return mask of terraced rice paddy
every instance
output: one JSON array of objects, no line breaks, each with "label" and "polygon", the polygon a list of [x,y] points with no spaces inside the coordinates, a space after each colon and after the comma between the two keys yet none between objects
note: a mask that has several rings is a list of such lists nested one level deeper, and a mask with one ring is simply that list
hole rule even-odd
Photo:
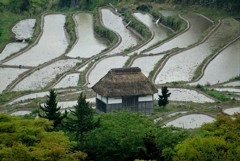
[{"label": "terraced rice paddy", "polygon": [[99,53],[106,48],[107,48],[106,42],[104,42],[103,38],[102,40],[94,34],[93,23],[93,17],[91,14],[83,13],[79,13],[74,16],[76,28],[76,33],[78,38],[76,43],[75,43],[73,47],[67,55],[67,56],[75,58],[78,57],[84,58],[88,58],[93,56]]},{"label": "terraced rice paddy", "polygon": [[[102,8],[99,10],[100,18],[100,23],[108,29],[113,31],[118,37],[118,43],[107,51],[101,52],[108,47],[108,42],[94,32],[93,25],[93,16],[89,13],[82,12],[74,14],[75,24],[75,28],[77,39],[73,46],[69,46],[67,35],[68,34],[65,30],[66,21],[65,20],[66,16],[58,13],[46,15],[42,16],[42,32],[36,42],[32,45],[27,47],[28,44],[23,42],[12,42],[8,44],[0,54],[0,92],[7,91],[22,91],[31,90],[31,93],[17,97],[6,103],[6,106],[11,107],[18,105],[24,107],[33,100],[40,100],[39,104],[44,102],[42,98],[48,94],[47,90],[54,88],[58,89],[60,99],[58,104],[63,110],[71,107],[77,104],[76,98],[78,94],[82,92],[88,92],[88,101],[95,105],[95,98],[91,87],[105,75],[111,69],[126,66],[139,67],[146,76],[155,78],[154,83],[158,86],[159,90],[158,94],[161,94],[160,85],[169,82],[173,82],[168,89],[172,93],[169,99],[173,106],[185,104],[195,104],[203,106],[209,110],[208,106],[215,106],[219,101],[202,92],[196,90],[192,86],[198,84],[220,85],[218,87],[210,86],[209,89],[214,89],[224,93],[231,92],[238,95],[240,85],[238,77],[240,74],[240,56],[239,58],[240,44],[240,22],[231,18],[224,19],[218,24],[213,22],[207,18],[195,13],[181,13],[182,18],[189,23],[189,28],[169,39],[170,30],[160,24],[157,24],[150,14],[136,12],[132,15],[147,27],[153,34],[152,39],[144,43],[138,49],[134,48],[142,43],[138,34],[131,28],[127,27],[123,16],[109,8]],[[174,126],[188,129],[199,128],[204,122],[211,122],[215,120],[214,118],[204,114],[188,114],[195,112],[190,109],[179,109],[179,111],[169,112],[163,117],[157,118],[162,121],[167,121],[167,126],[173,125]],[[17,35],[15,39],[30,39],[34,30],[35,20],[29,19],[18,22],[12,30]],[[204,61],[208,62],[200,80],[193,84],[192,79],[196,70]],[[8,111],[14,115],[22,115],[30,113],[30,110],[22,109]],[[176,16],[178,12],[164,10],[160,11],[163,16]],[[228,109],[225,106],[223,112],[230,115],[239,110],[239,107]],[[154,48],[149,48],[159,42],[162,42]],[[223,84],[235,77],[235,81]],[[158,97],[157,93],[154,97],[156,104]],[[84,84],[81,88],[78,84]],[[228,87],[223,89],[222,85]],[[138,56],[133,54],[138,52]],[[216,54],[214,58],[212,54]],[[177,118],[179,114],[181,117]]]},{"label": "terraced rice paddy", "polygon": [[[227,43],[226,39],[227,40],[232,40],[237,37],[240,33],[240,22],[237,21],[233,19],[224,19],[218,29],[205,41],[197,46],[173,56],[168,60],[163,68],[158,75],[156,80],[155,81],[156,84],[162,84],[167,82],[180,81],[189,81],[193,78],[194,72],[207,56],[211,55],[213,51]],[[228,31],[229,29],[229,32],[225,32]]]},{"label": "terraced rice paddy", "polygon": [[121,39],[121,41],[119,45],[107,54],[110,55],[112,55],[117,54],[131,47],[133,47],[137,45],[138,41],[138,37],[132,33],[129,29],[124,26],[127,25],[123,23],[123,18],[117,15],[110,9],[101,9],[102,21],[104,26],[115,32]]},{"label": "terraced rice paddy", "polygon": [[207,115],[199,114],[188,114],[190,115],[186,115],[178,118],[177,119],[167,123],[166,126],[171,126],[187,129],[193,129],[201,127],[204,123],[210,123],[214,121],[215,119]]},{"label": "terraced rice paddy", "polygon": [[232,108],[224,109],[223,112],[229,115],[233,115],[239,113],[240,113],[240,107],[234,107]]},{"label": "terraced rice paddy", "polygon": [[50,14],[52,15],[48,15],[44,16],[44,20],[43,33],[40,39],[37,44],[27,51],[19,56],[3,64],[10,65],[15,65],[20,66],[18,65],[27,66],[37,66],[44,63],[49,61],[62,55],[65,51],[67,49],[68,43],[66,35],[64,28],[65,18],[65,16],[61,14]]},{"label": "terraced rice paddy", "polygon": [[145,54],[155,54],[164,52],[174,48],[184,48],[189,46],[199,41],[199,39],[203,32],[207,30],[212,24],[212,22],[207,19],[206,18],[201,16],[201,15],[189,13],[190,14],[185,14],[181,16],[185,19],[185,20],[189,22],[189,29],[178,36],[163,44],[149,51],[145,52]]},{"label": "terraced rice paddy", "polygon": [[67,59],[65,60],[61,60],[54,63],[50,65],[36,71],[30,75],[25,78],[13,88],[13,91],[32,90],[39,90],[43,88],[49,84],[47,83],[49,83],[54,80],[56,76],[65,72],[69,70],[75,66],[78,61],[79,60],[73,59]]}]

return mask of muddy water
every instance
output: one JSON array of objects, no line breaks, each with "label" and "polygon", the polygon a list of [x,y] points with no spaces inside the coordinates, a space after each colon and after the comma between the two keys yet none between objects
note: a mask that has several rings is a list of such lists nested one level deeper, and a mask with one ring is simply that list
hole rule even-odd
[{"label": "muddy water", "polygon": [[[173,101],[188,102],[202,103],[211,102],[216,102],[213,99],[209,98],[201,93],[198,92],[194,90],[179,88],[169,88],[169,92],[171,93],[171,97],[170,95],[169,100]],[[158,95],[159,94],[161,94],[161,89],[158,89],[158,92],[159,93],[154,95],[154,99],[156,100],[158,99]]]},{"label": "muddy water", "polygon": [[72,87],[76,87],[78,85],[79,75],[81,73],[71,73],[73,74],[69,74],[64,77],[61,81],[54,86],[54,88],[63,88]]},{"label": "muddy water", "polygon": [[74,16],[76,24],[77,22],[76,27],[77,25],[76,30],[78,38],[77,42],[76,43],[67,55],[68,56],[76,58],[77,57],[82,57],[87,58],[95,55],[99,53],[106,48],[107,48],[107,44],[103,41],[105,40],[101,40],[94,34],[93,23],[93,16],[90,14],[84,13],[80,13]]},{"label": "muddy water", "polygon": [[64,15],[60,14],[52,14],[44,17],[44,20],[43,33],[38,43],[29,50],[24,53],[21,55],[5,63],[5,64],[10,65],[15,65],[32,66],[36,66],[43,63],[51,60],[63,54],[67,48],[68,44],[64,29],[65,17]]},{"label": "muddy water", "polygon": [[34,27],[36,22],[36,19],[24,19],[26,20],[22,20],[15,25],[12,29],[12,31],[15,35],[16,39],[22,40],[24,39],[28,39],[32,37],[34,31]]},{"label": "muddy water", "polygon": [[180,117],[177,119],[167,123],[166,126],[172,126],[186,129],[190,129],[199,128],[205,123],[210,123],[214,121],[215,121],[215,119],[207,115],[199,114],[189,114],[191,115],[187,115]]},{"label": "muddy water", "polygon": [[199,39],[202,33],[212,25],[212,22],[211,22],[207,19],[197,14],[192,13],[182,15],[183,19],[184,17],[190,23],[190,27],[189,30],[188,30],[175,38],[157,47],[147,52],[144,53],[146,54],[150,54],[150,53],[154,54],[159,53],[175,48],[184,48],[192,44],[196,43]]},{"label": "muddy water", "polygon": [[116,33],[120,36],[122,40],[121,42],[118,46],[108,53],[108,55],[113,55],[122,52],[126,49],[132,47],[133,47],[138,44],[138,39],[131,31],[126,28],[124,23],[123,22],[123,18],[115,14],[109,9],[101,9],[101,10],[103,25]]},{"label": "muddy water", "polygon": [[100,61],[94,68],[90,73],[88,77],[89,83],[88,87],[91,87],[101,79],[110,69],[114,68],[118,68],[123,67],[125,63],[129,57],[127,56],[116,56],[112,57],[106,58]]},{"label": "muddy water", "polygon": [[10,56],[14,53],[18,52],[19,51],[28,45],[27,43],[22,43],[15,42],[7,44],[3,50],[0,54],[0,61],[1,61],[8,57],[9,56]]},{"label": "muddy water", "polygon": [[211,54],[213,50],[218,48],[223,45],[227,43],[231,40],[237,37],[240,33],[240,22],[237,21],[233,19],[224,19],[220,27],[203,43],[195,47],[188,50],[182,52],[170,58],[165,65],[158,75],[156,81],[155,79],[155,83],[159,84],[168,82],[179,81],[190,81],[193,76],[194,72],[196,69],[202,62],[205,58]]},{"label": "muddy water", "polygon": [[203,77],[197,82],[196,83],[204,85],[210,83],[212,86],[212,84],[221,83],[229,80],[230,79],[240,75],[240,37],[239,39],[227,48],[224,50],[212,61],[210,63],[205,70],[204,73]]},{"label": "muddy water", "polygon": [[156,23],[152,16],[148,15],[150,14],[142,13],[135,13],[132,15],[138,19],[138,20],[144,24],[153,32],[154,36],[152,40],[145,45],[139,49],[133,52],[134,53],[139,53],[144,50],[157,43],[158,42],[163,40],[167,38],[167,34],[170,33],[170,30],[165,27],[161,26],[162,25],[156,24]]},{"label": "muddy water", "polygon": [[21,74],[26,71],[28,70],[26,69],[10,68],[0,68],[0,93],[5,89],[6,89],[7,86]]},{"label": "muddy water", "polygon": [[149,73],[152,71],[155,65],[158,61],[164,57],[164,55],[157,55],[153,56],[148,56],[140,57],[135,60],[132,65],[132,67],[139,67],[144,75],[147,77],[148,77]]},{"label": "muddy water", "polygon": [[39,90],[43,88],[49,84],[47,83],[49,83],[55,79],[57,75],[59,75],[69,70],[73,67],[75,66],[78,61],[79,60],[71,59],[64,59],[66,60],[61,60],[47,66],[43,68],[36,71],[27,77],[23,79],[20,83],[17,84],[13,90],[13,91],[32,90]]}]

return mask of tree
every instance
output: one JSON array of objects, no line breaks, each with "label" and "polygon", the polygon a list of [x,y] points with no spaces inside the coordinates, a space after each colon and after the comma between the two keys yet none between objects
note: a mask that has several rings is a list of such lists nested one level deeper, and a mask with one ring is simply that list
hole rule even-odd
[{"label": "tree", "polygon": [[226,161],[235,160],[239,160],[240,156],[240,129],[240,115],[236,115],[234,119],[228,116],[222,116],[218,117],[216,121],[210,124],[204,125],[201,130],[204,135],[192,137],[185,140],[179,144],[175,148],[175,154],[173,160],[179,161],[184,160],[186,161],[191,160],[222,160]]},{"label": "tree", "polygon": [[73,152],[71,149],[72,144],[69,140],[64,134],[63,132],[47,132],[46,129],[52,128],[51,122],[45,119],[40,118],[40,119],[27,120],[19,117],[4,114],[0,114],[0,160],[10,161],[19,160],[17,161],[47,160],[51,161],[58,160],[70,160],[74,161],[86,159],[87,154],[80,151]]},{"label": "tree", "polygon": [[65,124],[66,130],[75,134],[75,139],[80,142],[80,147],[82,147],[84,143],[83,140],[83,134],[86,132],[98,127],[99,123],[99,120],[96,121],[95,122],[93,117],[94,113],[88,102],[86,101],[86,97],[82,92],[78,98],[77,104],[78,105],[74,106],[74,112],[73,110],[69,110],[71,111],[69,116],[66,119]]},{"label": "tree", "polygon": [[162,105],[164,107],[169,103],[168,98],[169,96],[170,98],[171,93],[169,93],[169,89],[168,91],[167,86],[163,86],[161,89],[161,91],[162,95],[159,95],[158,104],[161,108]]},{"label": "tree", "polygon": [[62,107],[58,107],[57,104],[56,99],[57,95],[53,89],[49,91],[49,95],[47,97],[46,105],[45,103],[44,106],[41,106],[40,104],[40,108],[43,112],[43,114],[41,114],[40,110],[39,113],[39,117],[45,118],[51,121],[53,121],[53,127],[56,128],[67,115],[67,114],[66,110],[65,113],[62,115],[60,111],[60,108]]},{"label": "tree", "polygon": [[95,160],[103,160],[101,161],[108,160],[114,161],[123,160],[128,160],[141,159],[146,156],[151,156],[147,154],[145,155],[139,153],[145,152],[148,153],[150,149],[144,149],[149,147],[144,145],[152,145],[151,141],[147,141],[148,137],[146,134],[155,134],[157,129],[152,121],[148,118],[138,113],[129,112],[125,111],[120,111],[122,112],[98,114],[101,121],[99,127],[89,132],[85,133],[84,137],[85,143],[85,149],[88,154],[90,159]]}]

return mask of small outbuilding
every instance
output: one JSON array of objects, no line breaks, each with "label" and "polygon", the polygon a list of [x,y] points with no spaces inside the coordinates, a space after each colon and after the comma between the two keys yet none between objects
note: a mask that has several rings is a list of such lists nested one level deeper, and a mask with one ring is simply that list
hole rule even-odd
[{"label": "small outbuilding", "polygon": [[141,69],[137,67],[133,67],[129,68],[116,68],[112,69],[91,88],[96,92],[96,109],[98,113],[105,112],[109,112],[119,110],[127,110],[132,111],[141,112],[147,115],[151,114],[153,112],[154,100],[153,95],[158,92],[157,88],[154,85],[141,71]]}]

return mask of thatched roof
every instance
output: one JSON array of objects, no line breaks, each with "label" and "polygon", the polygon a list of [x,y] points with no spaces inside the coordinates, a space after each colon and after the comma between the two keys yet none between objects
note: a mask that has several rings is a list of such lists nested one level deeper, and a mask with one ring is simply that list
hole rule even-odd
[{"label": "thatched roof", "polygon": [[147,77],[142,73],[140,68],[136,67],[132,67],[130,68],[116,68],[112,69],[101,79],[95,84],[92,88],[95,92],[103,96],[108,97],[130,96],[144,95],[153,94],[158,92],[157,88],[153,85],[153,83],[149,81]]}]

